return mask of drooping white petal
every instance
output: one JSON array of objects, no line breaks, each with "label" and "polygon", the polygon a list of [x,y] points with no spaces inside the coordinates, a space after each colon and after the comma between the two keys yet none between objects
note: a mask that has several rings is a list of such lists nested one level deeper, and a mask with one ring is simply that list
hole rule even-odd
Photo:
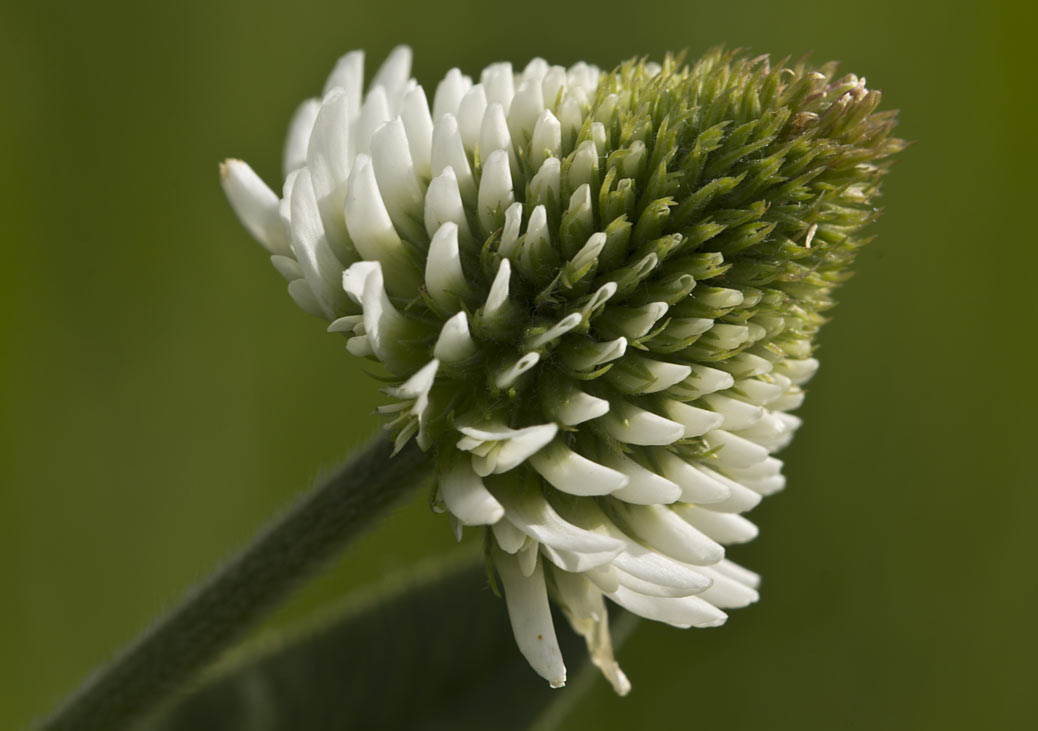
[{"label": "drooping white petal", "polygon": [[664,476],[678,485],[682,491],[682,500],[689,503],[704,504],[717,503],[728,498],[730,493],[727,483],[714,479],[703,471],[668,450],[660,449],[653,452],[654,460]]},{"label": "drooping white petal", "polygon": [[632,686],[614,658],[606,608],[600,591],[581,575],[562,571],[553,571],[554,584],[557,592],[556,598],[561,604],[569,622],[575,631],[584,636],[592,662],[600,669],[618,695],[626,695]]},{"label": "drooping white petal", "polygon": [[764,412],[762,408],[724,395],[719,393],[705,395],[702,400],[710,409],[723,416],[723,426],[727,431],[745,429],[757,423],[762,417]]},{"label": "drooping white petal", "polygon": [[428,235],[433,236],[444,223],[451,222],[457,226],[459,235],[466,240],[472,239],[456,175],[452,167],[446,166],[431,182],[426,192],[425,199],[424,221]]},{"label": "drooping white petal", "polygon": [[356,288],[353,280],[360,278],[363,283],[361,298],[366,336],[375,355],[393,372],[407,372],[416,353],[402,344],[415,336],[414,327],[408,319],[399,313],[389,300],[385,289],[382,268],[379,262],[365,262],[355,263],[343,276],[343,289],[352,293]]},{"label": "drooping white petal", "polygon": [[470,335],[466,313],[462,311],[448,319],[442,328],[434,348],[434,357],[444,362],[452,363],[464,360],[474,355],[477,351],[476,346]]},{"label": "drooping white petal", "polygon": [[457,443],[457,448],[474,452],[473,467],[481,476],[509,471],[525,461],[551,441],[557,433],[557,425],[549,423],[517,429],[490,425],[489,427],[459,426],[459,432],[466,436]]},{"label": "drooping white petal", "polygon": [[433,109],[433,118],[434,122],[445,114],[456,115],[461,100],[464,95],[472,86],[472,81],[457,68],[451,68],[439,83],[434,96]]},{"label": "drooping white petal", "polygon": [[403,400],[414,400],[411,409],[411,413],[419,417],[421,422],[428,405],[429,393],[434,382],[440,364],[438,360],[434,358],[428,363],[412,375],[409,379],[399,386],[386,388],[385,392],[392,397]]},{"label": "drooping white petal", "polygon": [[710,509],[684,504],[673,507],[673,511],[704,534],[721,544],[727,545],[747,542],[753,539],[758,535],[759,531],[755,524],[739,514],[716,512]]},{"label": "drooping white petal", "polygon": [[304,277],[311,291],[329,320],[334,319],[348,307],[346,295],[341,286],[342,266],[329,247],[321,221],[318,205],[308,170],[302,169],[299,174],[293,187],[291,205],[292,233],[292,248]]},{"label": "drooping white petal", "polygon": [[745,468],[767,459],[768,453],[765,448],[753,442],[721,429],[717,429],[710,432],[703,437],[705,442],[710,448],[715,450],[713,457],[721,467]]},{"label": "drooping white petal", "polygon": [[547,680],[552,687],[562,687],[566,680],[566,671],[552,621],[542,567],[537,565],[530,577],[524,577],[515,558],[495,548],[492,554],[495,566],[502,581],[509,616],[516,642],[521,652],[536,672]]},{"label": "drooping white petal", "polygon": [[712,578],[712,585],[697,596],[721,609],[741,608],[756,602],[759,598],[757,591],[749,586],[733,579],[712,567],[705,567],[701,569],[707,577]]},{"label": "drooping white petal", "polygon": [[483,168],[478,191],[477,214],[485,235],[490,236],[503,222],[503,213],[514,200],[513,186],[508,155],[504,150],[495,150],[487,158]]},{"label": "drooping white petal", "polygon": [[642,445],[668,445],[683,438],[685,429],[681,424],[635,406],[623,400],[616,400],[611,406],[610,411],[598,420],[609,435],[627,444]]},{"label": "drooping white petal", "polygon": [[451,468],[440,473],[438,481],[439,487],[439,495],[449,511],[453,514],[465,525],[494,525],[504,516],[504,509],[485,487],[482,479],[472,469],[469,459],[457,459]]},{"label": "drooping white petal", "polygon": [[320,304],[315,297],[304,279],[300,278],[293,281],[288,284],[288,292],[295,303],[306,313],[316,317],[326,317],[325,313]]},{"label": "drooping white petal", "polygon": [[395,296],[413,297],[420,283],[420,278],[394,227],[380,194],[370,159],[367,155],[358,155],[349,180],[345,204],[345,216],[350,235],[358,251],[364,259],[380,262],[383,267],[387,285]]},{"label": "drooping white petal", "polygon": [[690,438],[700,436],[712,430],[721,426],[724,421],[723,415],[712,411],[691,406],[681,402],[668,399],[662,402],[662,412],[667,417],[682,424],[685,428],[685,437]]},{"label": "drooping white petal", "polygon": [[303,166],[306,162],[308,145],[314,124],[321,106],[321,101],[317,99],[307,99],[298,106],[291,119],[283,152],[283,172],[286,176],[291,172]]},{"label": "drooping white petal", "polygon": [[556,549],[594,558],[601,565],[615,558],[624,547],[621,541],[582,529],[563,519],[542,496],[539,491],[526,489],[513,485],[491,485],[491,491],[505,509],[505,518],[525,533],[546,546]]},{"label": "drooping white petal", "polygon": [[782,396],[786,389],[784,385],[774,381],[770,382],[755,378],[738,380],[728,394],[760,407],[770,406],[772,402]]},{"label": "drooping white petal", "polygon": [[695,565],[708,565],[716,563],[724,557],[724,547],[687,523],[668,506],[648,505],[643,506],[617,503],[616,510],[635,535],[658,550],[678,560]]},{"label": "drooping white petal", "polygon": [[787,358],[781,361],[775,366],[775,370],[779,373],[789,378],[793,384],[798,386],[804,384],[814,375],[817,370],[820,362],[815,358],[811,358],[796,360]]},{"label": "drooping white petal", "polygon": [[492,533],[497,544],[501,549],[510,554],[513,554],[519,551],[527,541],[527,535],[509,521],[505,520],[500,520],[492,524]]},{"label": "drooping white petal", "polygon": [[458,226],[451,221],[442,225],[432,238],[429,249],[425,272],[425,285],[430,298],[445,311],[456,310],[468,288],[462,268],[458,240]]},{"label": "drooping white petal", "polygon": [[424,192],[418,181],[409,149],[407,137],[402,120],[397,118],[386,123],[375,132],[371,144],[371,163],[383,202],[396,230],[412,241],[420,241],[424,233],[422,223],[424,216]]},{"label": "drooping white petal", "polygon": [[669,308],[666,302],[652,302],[636,308],[612,307],[609,311],[608,324],[610,328],[629,339],[636,340],[648,334],[659,320],[666,314]]},{"label": "drooping white petal", "polygon": [[606,379],[623,393],[634,394],[643,394],[658,393],[684,381],[692,371],[691,366],[673,363],[632,353],[610,370]]},{"label": "drooping white petal", "polygon": [[631,458],[621,453],[610,453],[601,460],[604,465],[625,475],[629,481],[626,486],[613,492],[612,496],[625,502],[637,504],[671,504],[683,495],[681,488],[673,482],[646,468]]},{"label": "drooping white petal", "polygon": [[530,458],[530,465],[557,489],[570,494],[584,496],[609,494],[626,486],[630,479],[622,473],[590,460],[575,452],[560,441],[556,441]]},{"label": "drooping white petal", "polygon": [[303,277],[302,271],[298,263],[293,257],[278,255],[272,255],[270,258],[273,266],[283,277],[286,281],[290,282]]},{"label": "drooping white petal", "polygon": [[729,495],[724,499],[709,504],[709,509],[714,511],[728,513],[739,513],[749,511],[760,503],[762,495],[714,470],[699,464],[698,471],[711,479],[724,485],[729,490]]},{"label": "drooping white petal", "polygon": [[278,197],[259,177],[250,166],[239,160],[230,159],[221,164],[220,169],[221,183],[232,208],[243,225],[256,240],[274,255],[291,256],[288,233],[280,212]]},{"label": "drooping white petal", "polygon": [[666,623],[679,628],[700,627],[714,627],[722,625],[727,617],[725,613],[701,598],[694,596],[675,598],[651,597],[635,592],[621,585],[616,591],[607,595],[611,599],[624,608],[638,615],[649,619]]}]

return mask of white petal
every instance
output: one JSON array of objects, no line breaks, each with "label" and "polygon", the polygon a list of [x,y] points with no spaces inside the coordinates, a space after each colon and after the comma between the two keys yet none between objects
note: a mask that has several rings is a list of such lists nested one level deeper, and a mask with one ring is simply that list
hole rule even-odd
[{"label": "white petal", "polygon": [[714,581],[710,587],[697,595],[702,599],[721,609],[738,608],[747,606],[757,601],[759,596],[756,590],[727,576],[719,571],[714,567],[703,567],[702,572]]},{"label": "white petal", "polygon": [[599,464],[582,456],[568,448],[563,442],[557,441],[530,458],[530,465],[557,489],[570,494],[583,496],[608,494],[626,486],[629,480],[624,474]]},{"label": "white petal", "polygon": [[484,115],[487,107],[487,101],[483,84],[476,84],[467,91],[460,101],[456,115],[459,134],[465,150],[470,154],[476,149]]},{"label": "white petal", "polygon": [[433,237],[429,247],[425,273],[425,285],[430,298],[445,311],[456,310],[468,288],[462,268],[458,240],[458,226],[451,221],[443,224]]},{"label": "white petal", "polygon": [[451,222],[457,226],[459,235],[466,240],[472,239],[456,176],[452,167],[446,166],[431,182],[426,192],[425,200],[424,221],[428,235],[432,237],[444,223]]},{"label": "white petal", "polygon": [[754,589],[759,588],[760,584],[760,576],[754,572],[739,565],[727,559],[726,559],[711,567],[716,571],[734,580]]},{"label": "white petal", "polygon": [[623,400],[618,400],[611,404],[610,412],[601,417],[599,422],[609,435],[627,444],[642,445],[668,445],[684,437],[684,426],[652,412],[641,409]]},{"label": "white petal", "polygon": [[306,313],[316,317],[327,317],[320,304],[314,296],[309,286],[304,279],[296,279],[288,284],[288,292],[297,305]]},{"label": "white petal", "polygon": [[474,205],[477,198],[477,189],[460,134],[457,120],[451,114],[445,114],[436,121],[434,125],[430,157],[431,161],[431,175],[438,176],[448,168],[452,168],[461,197],[467,205]]},{"label": "white petal", "polygon": [[561,126],[558,120],[550,110],[545,110],[539,117],[535,125],[530,146],[531,164],[534,169],[540,169],[546,159],[552,157],[557,158],[561,157]]},{"label": "white petal", "polygon": [[299,279],[303,277],[302,271],[298,263],[293,257],[278,255],[272,255],[270,258],[272,264],[279,273],[289,282]]},{"label": "white petal", "polygon": [[434,357],[444,362],[458,362],[466,359],[477,353],[477,348],[470,335],[468,325],[466,312],[462,311],[447,320],[442,328],[434,348]]},{"label": "white petal", "polygon": [[786,358],[775,365],[775,370],[788,378],[796,385],[801,385],[810,379],[818,369],[819,361],[814,358],[810,358],[799,360],[790,359]]},{"label": "white petal", "polygon": [[432,119],[424,90],[420,85],[405,94],[401,115],[406,133],[408,144],[416,175],[421,179],[429,179],[431,175],[431,163],[430,156],[433,126]]},{"label": "white petal", "polygon": [[609,409],[609,401],[586,394],[570,381],[555,383],[549,385],[550,390],[545,390],[542,403],[550,416],[559,423],[566,426],[574,426],[605,414]]},{"label": "white petal", "polygon": [[496,150],[489,155],[483,167],[478,193],[477,214],[484,233],[487,237],[500,227],[504,211],[514,202],[513,185],[509,163],[508,154],[502,150]]},{"label": "white petal", "polygon": [[348,98],[349,119],[353,120],[359,113],[362,99],[364,67],[364,51],[353,51],[341,57],[327,80],[322,94],[326,95],[334,89],[339,88],[343,89]]},{"label": "white petal", "polygon": [[755,443],[721,429],[717,429],[705,435],[704,440],[709,447],[717,450],[712,456],[721,467],[745,468],[767,459],[768,453],[766,449]]},{"label": "white petal", "polygon": [[241,222],[253,237],[271,253],[286,256],[291,255],[288,233],[280,213],[278,197],[245,162],[231,159],[221,164],[220,169],[221,184],[232,208]]},{"label": "white petal", "polygon": [[682,500],[689,503],[704,504],[716,503],[726,499],[731,495],[728,483],[717,480],[668,450],[659,449],[652,452],[656,462],[665,477],[679,485],[682,491]]},{"label": "white petal", "polygon": [[372,262],[357,262],[343,276],[345,289],[347,285],[346,278],[359,268],[364,274],[362,300],[364,323],[367,338],[375,355],[392,371],[399,372],[407,370],[415,354],[409,348],[401,349],[401,342],[414,337],[413,328],[407,319],[398,312],[389,300],[385,289],[381,266]]},{"label": "white petal", "polygon": [[538,452],[554,438],[557,432],[557,426],[553,424],[542,424],[517,430],[509,438],[498,445],[495,455],[494,473],[501,473],[511,470],[525,462]]},{"label": "white petal", "polygon": [[749,511],[760,503],[762,495],[735,481],[700,464],[698,471],[715,481],[725,485],[729,491],[728,498],[709,504],[709,510],[726,513],[739,513]]},{"label": "white petal", "polygon": [[424,191],[418,182],[409,149],[407,137],[402,120],[397,118],[386,123],[375,132],[371,144],[371,163],[383,202],[396,230],[413,241],[420,241],[424,233],[423,226],[419,223],[424,217]]},{"label": "white petal", "polygon": [[350,176],[345,204],[345,216],[350,235],[360,255],[365,259],[380,262],[383,267],[387,285],[395,296],[411,298],[418,289],[420,279],[403,244],[398,236],[380,195],[370,159],[367,155],[359,155]]},{"label": "white petal", "polygon": [[529,189],[532,198],[542,203],[552,200],[559,204],[561,187],[561,164],[558,158],[551,157],[545,160],[529,183]]},{"label": "white petal", "polygon": [[518,647],[533,669],[555,688],[565,685],[566,671],[552,621],[542,567],[538,565],[529,577],[524,577],[515,558],[499,550],[494,550],[492,556],[502,582],[510,620]]},{"label": "white petal", "polygon": [[307,283],[328,319],[334,319],[348,307],[348,301],[341,285],[343,271],[340,263],[328,246],[308,170],[302,169],[298,175],[292,191],[291,209],[293,250]]},{"label": "white petal", "polygon": [[632,353],[610,370],[606,379],[624,393],[635,394],[643,394],[658,393],[684,381],[692,371],[691,366],[672,363]]},{"label": "white petal", "polygon": [[694,596],[675,598],[651,597],[643,595],[622,586],[607,596],[621,606],[636,614],[645,618],[666,623],[679,628],[698,627],[713,627],[722,625],[727,617],[725,613],[702,599]]},{"label": "white petal", "polygon": [[604,342],[587,342],[560,349],[560,355],[565,365],[576,371],[586,371],[614,360],[623,356],[626,352],[627,340],[621,336],[615,340]]},{"label": "white petal", "polygon": [[349,131],[349,102],[346,92],[338,88],[332,90],[323,101],[314,123],[307,148],[306,164],[317,199],[323,224],[329,243],[345,265],[350,259],[350,249],[343,216],[343,205],[353,152]]},{"label": "white petal", "polygon": [[704,396],[703,401],[713,410],[724,417],[724,429],[729,430],[738,430],[745,429],[757,423],[762,417],[764,412],[761,407],[728,397],[719,393],[715,393]]},{"label": "white petal", "polygon": [[542,496],[539,490],[529,489],[529,485],[500,485],[492,485],[492,492],[505,508],[505,518],[525,533],[546,546],[556,549],[582,555],[604,557],[603,563],[616,557],[624,547],[621,541],[582,529],[563,519]]},{"label": "white petal", "polygon": [[593,185],[597,187],[598,154],[595,144],[592,140],[586,140],[579,145],[568,169],[567,180],[572,190],[584,184]]},{"label": "white petal", "polygon": [[724,557],[724,548],[685,521],[668,506],[639,506],[616,502],[615,508],[636,536],[658,550],[678,560],[695,565],[708,565],[716,563]]},{"label": "white petal", "polygon": [[526,80],[519,87],[509,106],[507,116],[512,137],[521,143],[530,139],[540,116],[544,109],[541,85],[539,81]]},{"label": "white petal", "polygon": [[536,352],[529,352],[513,362],[505,368],[499,371],[493,378],[494,385],[499,389],[506,389],[512,386],[519,377],[531,369],[539,362],[540,354]]},{"label": "white petal", "polygon": [[511,278],[511,266],[508,259],[502,259],[497,273],[489,291],[483,310],[484,316],[489,319],[493,319],[502,312],[508,299],[510,278]]},{"label": "white petal", "polygon": [[498,522],[504,514],[504,509],[485,487],[482,480],[472,469],[468,459],[458,459],[452,468],[439,475],[439,495],[449,511],[453,514],[465,525],[492,525]]},{"label": "white petal", "polygon": [[785,386],[775,382],[767,382],[755,378],[743,379],[735,383],[731,394],[736,396],[751,404],[758,406],[768,406],[785,393]]},{"label": "white petal", "polygon": [[302,167],[306,162],[309,141],[316,118],[321,107],[320,99],[307,99],[298,106],[291,119],[283,153],[283,171],[286,176],[292,171]]},{"label": "white petal", "polygon": [[619,453],[611,453],[601,459],[603,464],[627,476],[629,481],[626,486],[613,492],[612,496],[625,502],[637,504],[670,504],[682,496],[682,490],[678,485],[648,469],[629,457]]},{"label": "white petal", "polygon": [[752,522],[740,515],[733,513],[722,513],[704,508],[684,504],[673,507],[676,513],[690,524],[712,539],[724,545],[742,543],[752,540],[758,535],[759,530]]},{"label": "white petal", "polygon": [[669,308],[666,302],[654,302],[635,308],[615,307],[609,308],[607,323],[613,330],[629,339],[636,340],[648,334],[659,320],[666,314]]},{"label": "white petal", "polygon": [[372,91],[377,88],[383,88],[388,101],[391,115],[396,115],[410,76],[412,61],[412,50],[406,46],[399,46],[393,49],[376,73],[372,81]]},{"label": "white petal", "polygon": [[488,104],[498,103],[507,109],[514,95],[514,76],[510,62],[500,62],[489,65],[482,70],[480,82],[485,87]]},{"label": "white petal", "polygon": [[591,660],[596,665],[611,684],[618,695],[626,695],[632,686],[614,659],[606,609],[601,593],[583,576],[563,571],[553,571],[554,583],[558,593],[557,599],[562,605],[564,611],[574,630],[585,638]]},{"label": "white petal", "polygon": [[685,437],[690,438],[700,436],[712,430],[721,426],[724,421],[724,416],[716,412],[698,408],[678,401],[667,399],[662,402],[662,411],[665,416],[682,424],[685,428]]},{"label": "white petal", "polygon": [[521,575],[525,577],[530,577],[538,567],[539,549],[539,544],[535,541],[531,539],[525,542],[523,547],[515,554],[517,559]]},{"label": "white petal", "polygon": [[415,401],[410,411],[417,416],[422,417],[427,407],[429,391],[434,383],[439,366],[439,361],[435,358],[412,375],[409,379],[399,386],[386,388],[384,393],[398,399]]},{"label": "white petal", "polygon": [[356,122],[351,128],[352,151],[354,155],[370,153],[371,136],[383,124],[392,118],[385,90],[381,87],[374,87],[368,93],[361,108],[359,117]]},{"label": "white petal", "polygon": [[533,348],[538,348],[551,342],[557,339],[577,326],[582,322],[582,315],[578,312],[568,315],[551,327],[542,333],[527,338],[526,343],[526,347]]},{"label": "white petal", "polygon": [[522,220],[522,204],[517,202],[509,206],[505,213],[504,225],[498,249],[499,256],[510,258],[516,254]]},{"label": "white petal", "polygon": [[507,520],[500,520],[492,524],[492,531],[497,545],[503,550],[508,553],[513,554],[519,551],[527,541],[527,535],[520,530]]},{"label": "white petal", "polygon": [[495,150],[502,150],[506,152],[511,170],[518,170],[517,161],[504,111],[500,104],[491,103],[488,107],[482,121],[479,138],[478,149],[480,159],[486,161]]},{"label": "white petal", "polygon": [[472,86],[472,82],[470,78],[462,74],[458,68],[452,68],[439,83],[434,96],[433,111],[433,121],[437,120],[445,114],[456,115],[461,100],[464,95]]}]

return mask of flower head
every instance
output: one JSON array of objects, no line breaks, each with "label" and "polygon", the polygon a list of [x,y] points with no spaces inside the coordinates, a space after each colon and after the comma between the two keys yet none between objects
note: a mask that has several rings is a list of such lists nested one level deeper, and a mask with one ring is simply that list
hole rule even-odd
[{"label": "flower head", "polygon": [[393,401],[380,409],[400,448],[411,439],[437,455],[435,507],[447,513],[459,537],[463,526],[484,526],[488,553],[500,579],[518,646],[533,668],[556,687],[566,680],[549,607],[550,597],[587,642],[592,658],[620,694],[631,687],[612,656],[604,597],[644,617],[680,627],[717,627],[730,609],[756,601],[758,576],[725,558],[725,546],[753,539],[758,529],[742,515],[785,484],[775,453],[791,441],[804,384],[814,372],[813,339],[863,239],[858,231],[875,217],[878,186],[901,142],[891,136],[895,113],[875,111],[881,97],[854,74],[836,78],[834,66],[780,65],[715,50],[690,66],[668,56],[662,65],[633,60],[608,73],[583,63],[565,69],[536,58],[518,73],[508,63],[491,64],[475,81],[454,68],[439,82],[432,100],[410,76],[411,52],[398,47],[364,90],[362,53],[344,55],[328,78],[322,98],[305,101],[292,119],[284,156],[286,178],[281,199],[243,162],[232,160],[221,166],[224,189],[246,228],[268,249],[295,302],[346,336],[350,353],[382,363],[395,383],[384,391]]}]

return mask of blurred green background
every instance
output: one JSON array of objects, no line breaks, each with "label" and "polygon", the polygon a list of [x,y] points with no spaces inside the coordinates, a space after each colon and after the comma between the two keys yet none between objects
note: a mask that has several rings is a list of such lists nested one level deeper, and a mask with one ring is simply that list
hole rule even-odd
[{"label": "blurred green background", "polygon": [[[901,135],[917,141],[888,179],[883,219],[821,342],[822,369],[809,389],[804,428],[786,455],[789,488],[754,511],[763,535],[733,556],[764,574],[763,600],[718,630],[684,631],[643,624],[619,656],[635,688],[620,701],[599,681],[566,728],[857,729],[1020,729],[1038,721],[1034,692],[1036,551],[1033,524],[1038,498],[1033,467],[1036,357],[1035,108],[1032,54],[1036,12],[1002,3],[814,2],[515,2],[499,7],[463,0],[433,3],[113,2],[0,5],[0,254],[0,728],[16,728],[45,710],[308,484],[311,477],[375,431],[376,385],[319,322],[298,311],[262,252],[239,227],[218,189],[217,161],[242,156],[279,189],[282,134],[297,102],[317,92],[339,54],[364,47],[371,67],[397,42],[415,49],[417,78],[429,89],[451,65],[472,73],[493,60],[589,61],[608,67],[627,57],[687,47],[695,54],[721,42],[779,56],[812,52],[815,60],[835,59],[885,92],[885,105],[902,109]],[[430,515],[422,493],[274,619],[290,621],[324,598],[453,544],[445,519]]]}]

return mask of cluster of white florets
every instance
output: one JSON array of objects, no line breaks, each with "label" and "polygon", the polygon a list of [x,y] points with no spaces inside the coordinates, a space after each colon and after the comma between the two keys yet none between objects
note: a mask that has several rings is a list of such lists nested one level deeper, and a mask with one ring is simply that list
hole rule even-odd
[{"label": "cluster of white florets", "polygon": [[771,69],[763,59],[744,61],[716,53],[693,68],[635,62],[609,74],[582,63],[566,69],[536,58],[517,74],[509,63],[491,64],[475,81],[454,68],[438,84],[431,108],[425,92],[411,77],[411,51],[398,47],[364,90],[362,53],[343,56],[327,81],[322,98],[304,101],[291,122],[284,158],[286,178],[280,199],[246,164],[232,159],[222,166],[223,187],[242,222],[267,249],[298,305],[347,336],[350,353],[380,361],[397,384],[385,390],[395,401],[382,409],[400,448],[412,438],[437,454],[436,506],[447,513],[460,537],[462,526],[484,526],[519,647],[534,669],[556,687],[567,677],[548,606],[551,597],[588,644],[592,658],[620,694],[630,685],[613,659],[604,596],[640,616],[682,627],[720,625],[727,609],[756,601],[758,576],[726,559],[724,546],[754,539],[757,528],[740,515],[785,484],[776,452],[788,443],[800,420],[786,412],[802,403],[801,385],[816,371],[811,340],[853,243],[845,233],[860,226],[875,185],[867,173],[840,188],[826,180],[802,139],[831,137],[839,149],[854,147],[847,131],[876,105],[860,79],[797,69]]}]

